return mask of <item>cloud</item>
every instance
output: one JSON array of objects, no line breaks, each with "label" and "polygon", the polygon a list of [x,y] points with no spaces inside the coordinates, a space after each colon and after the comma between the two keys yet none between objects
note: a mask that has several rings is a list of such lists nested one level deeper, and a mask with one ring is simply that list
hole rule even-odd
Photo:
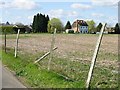
[{"label": "cloud", "polygon": [[67,13],[68,15],[66,16],[73,17],[77,17],[78,16],[78,12],[74,11],[69,12]]},{"label": "cloud", "polygon": [[20,1],[16,0],[11,1],[13,2],[0,2],[0,7],[5,8],[11,8],[24,9],[30,10],[36,8],[37,6],[37,5],[34,1],[28,0],[18,0]]},{"label": "cloud", "polygon": [[48,13],[48,15],[52,18],[64,18],[67,17],[65,18],[70,17],[77,17],[79,14],[75,11],[65,11],[62,9],[58,9],[54,10],[50,10]]},{"label": "cloud", "polygon": [[94,17],[99,17],[99,18],[104,16],[104,14],[100,13],[92,13],[91,15]]},{"label": "cloud", "polygon": [[2,21],[2,17],[0,17],[0,24]]},{"label": "cloud", "polygon": [[57,9],[55,10],[50,10],[48,13],[48,15],[52,18],[61,18],[62,17],[64,13],[63,9]]},{"label": "cloud", "polygon": [[92,4],[92,5],[101,6],[116,6],[119,1],[120,0],[91,0]]},{"label": "cloud", "polygon": [[71,5],[72,8],[79,9],[89,9],[93,7],[90,5],[77,3],[75,3]]},{"label": "cloud", "polygon": [[31,21],[31,23],[34,17],[34,15],[30,15],[32,16],[28,16],[27,19]]},{"label": "cloud", "polygon": [[118,22],[118,18],[114,16],[110,16],[106,17],[105,23],[106,22],[112,26],[113,26]]},{"label": "cloud", "polygon": [[0,1],[0,5],[4,5],[5,3],[6,2]]}]

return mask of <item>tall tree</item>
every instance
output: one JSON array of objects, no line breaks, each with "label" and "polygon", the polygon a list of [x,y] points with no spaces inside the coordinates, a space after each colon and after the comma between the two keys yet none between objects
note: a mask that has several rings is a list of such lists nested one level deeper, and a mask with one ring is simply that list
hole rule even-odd
[{"label": "tall tree", "polygon": [[37,20],[36,22],[37,18],[36,20],[37,16],[35,15],[33,19],[32,28],[34,33],[37,32],[36,30],[36,26]]},{"label": "tall tree", "polygon": [[120,34],[120,28],[118,23],[116,23],[115,28],[115,34]]},{"label": "tall tree", "polygon": [[50,20],[48,14],[46,17],[47,22],[48,21]]},{"label": "tall tree", "polygon": [[72,27],[70,21],[67,21],[66,26],[65,24],[65,29],[71,29]]},{"label": "tall tree", "polygon": [[97,29],[97,32],[101,32],[100,31],[102,27],[102,23],[99,23],[96,29]]},{"label": "tall tree", "polygon": [[50,20],[48,14],[45,18],[45,32],[49,32],[47,31],[48,21]]},{"label": "tall tree", "polygon": [[10,25],[10,24],[7,20],[6,25]]},{"label": "tall tree", "polygon": [[89,28],[88,31],[90,33],[94,33],[95,31],[95,22],[93,20],[90,20],[88,21],[87,22]]},{"label": "tall tree", "polygon": [[47,32],[47,25],[49,20],[49,16],[47,14],[46,18],[44,14],[43,16],[40,12],[40,15],[38,12],[38,14],[34,16],[32,27],[34,32]]}]

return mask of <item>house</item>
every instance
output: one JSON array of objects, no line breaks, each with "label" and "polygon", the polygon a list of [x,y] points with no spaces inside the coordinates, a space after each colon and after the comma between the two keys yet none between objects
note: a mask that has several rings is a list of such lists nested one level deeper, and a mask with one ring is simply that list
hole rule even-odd
[{"label": "house", "polygon": [[74,30],[74,33],[88,33],[88,24],[83,20],[77,20],[75,21],[74,21],[72,25],[72,29]]}]

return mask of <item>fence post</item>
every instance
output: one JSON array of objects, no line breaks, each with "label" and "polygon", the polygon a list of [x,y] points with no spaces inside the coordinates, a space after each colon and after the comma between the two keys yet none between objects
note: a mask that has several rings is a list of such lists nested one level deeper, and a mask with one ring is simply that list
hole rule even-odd
[{"label": "fence post", "polygon": [[55,42],[55,39],[56,29],[55,27],[54,32],[52,38],[50,51],[50,57],[48,63],[48,70],[50,70],[50,65],[53,55],[53,50]]},{"label": "fence post", "polygon": [[107,23],[103,24],[103,25],[100,32],[99,37],[97,41],[96,45],[92,59],[90,69],[88,75],[88,77],[86,83],[86,88],[90,89],[89,88],[90,84],[93,72],[96,61],[97,56],[100,46],[102,40],[103,34],[106,24]]},{"label": "fence post", "polygon": [[20,29],[18,29],[17,38],[16,36],[16,41],[15,52],[15,57],[17,57],[18,43],[19,35]]},{"label": "fence post", "polygon": [[5,54],[6,52],[6,30],[5,33],[5,48],[4,46],[5,50]]},{"label": "fence post", "polygon": [[[34,62],[35,63],[39,62],[41,60],[46,57],[51,53],[49,52],[45,53],[44,55]],[[59,47],[55,47],[55,48],[52,49],[55,50]]]}]

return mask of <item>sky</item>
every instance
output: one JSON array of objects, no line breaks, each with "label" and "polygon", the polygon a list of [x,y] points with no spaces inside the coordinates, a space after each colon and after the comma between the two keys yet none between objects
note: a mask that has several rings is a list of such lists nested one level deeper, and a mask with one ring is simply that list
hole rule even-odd
[{"label": "sky", "polygon": [[108,23],[108,25],[113,26],[118,22],[118,1],[120,0],[0,0],[0,22],[5,23],[8,21],[10,23],[17,23],[30,24],[33,22],[33,18],[37,13],[41,13],[47,15],[49,15],[50,19],[55,18],[59,18],[62,22],[65,25],[67,21],[70,21],[72,25],[72,23],[76,20],[78,19],[81,20],[81,19],[86,21],[87,20],[93,20],[96,22],[96,26],[99,22],[106,23]]}]

